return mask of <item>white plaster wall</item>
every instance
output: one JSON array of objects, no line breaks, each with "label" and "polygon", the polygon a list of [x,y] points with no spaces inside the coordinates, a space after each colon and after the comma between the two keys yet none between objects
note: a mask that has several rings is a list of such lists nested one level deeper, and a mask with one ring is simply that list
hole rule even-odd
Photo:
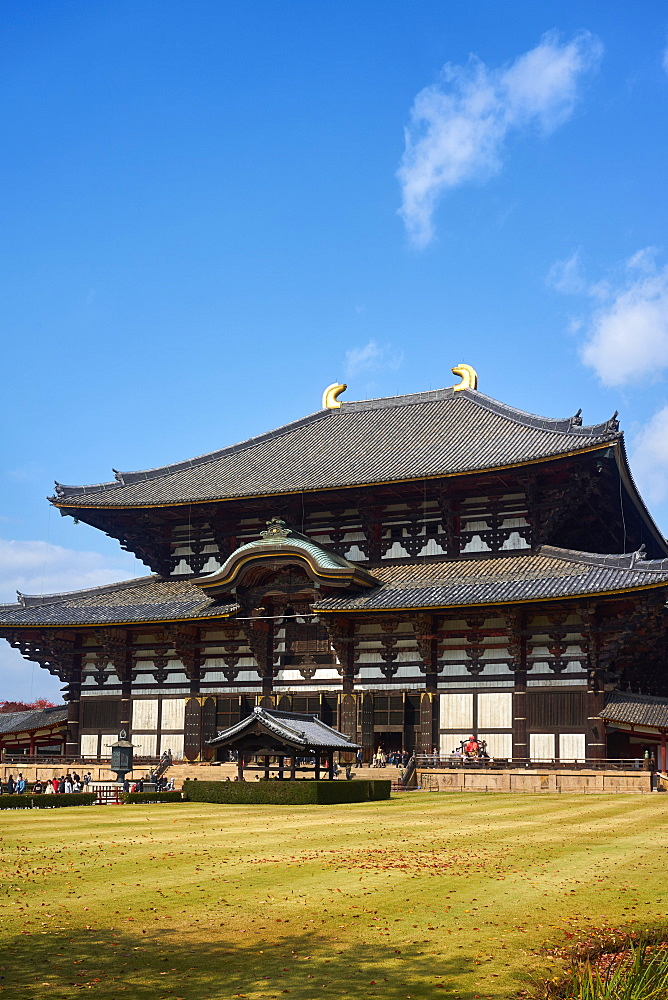
[{"label": "white plaster wall", "polygon": [[161,727],[163,730],[168,729],[173,729],[182,730],[184,727],[185,699],[181,698],[164,699],[162,703],[162,710]]},{"label": "white plaster wall", "polygon": [[569,760],[582,761],[586,758],[586,739],[584,733],[563,733],[559,735],[559,759],[563,761]]},{"label": "white plaster wall", "polygon": [[132,741],[134,745],[134,756],[157,756],[157,734],[137,734],[133,733],[132,737]]},{"label": "white plaster wall", "polygon": [[[159,752],[161,754],[166,750],[170,750],[175,760],[183,759],[184,739],[183,734],[164,734],[160,737]],[[166,776],[169,777],[169,772]]]},{"label": "white plaster wall", "polygon": [[551,759],[555,758],[555,734],[546,734],[534,733],[530,735],[530,756],[532,760]]},{"label": "white plaster wall", "polygon": [[443,755],[450,755],[454,749],[458,749],[460,744],[467,741],[472,736],[470,732],[441,733],[440,736],[439,752]]},{"label": "white plaster wall", "polygon": [[157,729],[158,703],[158,699],[138,699],[133,701],[132,710],[132,729],[153,729]]},{"label": "white plaster wall", "polygon": [[512,733],[502,734],[495,733],[489,734],[481,732],[479,737],[487,742],[487,752],[490,757],[495,758],[512,758]]},{"label": "white plaster wall", "polygon": [[98,749],[98,734],[83,734],[81,737],[81,752],[82,756],[97,757]]},{"label": "white plaster wall", "polygon": [[444,730],[448,729],[471,728],[473,724],[473,693],[451,693],[440,695],[440,728]]},{"label": "white plaster wall", "polygon": [[506,729],[512,729],[512,694],[508,692],[486,692],[478,694],[478,728]]},{"label": "white plaster wall", "polygon": [[111,746],[118,741],[118,733],[112,733],[110,734],[103,734],[101,738],[101,750],[100,752],[102,757],[111,757]]}]

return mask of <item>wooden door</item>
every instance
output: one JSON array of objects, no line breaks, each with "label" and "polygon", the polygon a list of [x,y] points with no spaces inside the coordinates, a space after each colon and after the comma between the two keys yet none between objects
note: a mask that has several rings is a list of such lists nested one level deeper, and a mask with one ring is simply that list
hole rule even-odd
[{"label": "wooden door", "polygon": [[433,746],[433,703],[432,696],[427,693],[423,693],[420,702],[420,723],[419,746],[419,752],[424,754],[431,753]]},{"label": "wooden door", "polygon": [[360,703],[360,737],[359,742],[363,745],[365,761],[370,761],[374,748],[373,744],[374,740],[374,714],[373,697],[369,692],[362,695]]},{"label": "wooden door", "polygon": [[202,757],[206,760],[212,760],[215,754],[215,749],[207,744],[207,740],[214,738],[216,735],[216,699],[213,697],[207,697],[204,701],[201,707],[201,747]]},{"label": "wooden door", "polygon": [[345,735],[357,741],[357,710],[356,699],[353,694],[346,694],[341,696],[340,705],[340,719],[339,723],[340,729]]},{"label": "wooden door", "polygon": [[187,700],[185,708],[184,749],[184,756],[189,761],[194,761],[199,757],[201,748],[201,706],[199,701],[196,697],[192,697]]}]

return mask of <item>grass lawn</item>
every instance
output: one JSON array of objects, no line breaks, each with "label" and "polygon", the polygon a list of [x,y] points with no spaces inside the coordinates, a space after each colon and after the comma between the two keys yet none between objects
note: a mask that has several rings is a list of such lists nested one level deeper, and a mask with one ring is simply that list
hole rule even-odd
[{"label": "grass lawn", "polygon": [[524,986],[524,977],[543,962],[536,955],[544,941],[562,945],[586,925],[656,923],[665,916],[668,889],[665,861],[668,832],[668,796],[498,795],[412,793],[383,802],[328,807],[230,806],[191,803],[0,812],[2,898],[0,902],[0,996],[15,998],[119,998],[209,1000],[238,997],[310,1000],[314,997],[459,998],[509,998]]}]

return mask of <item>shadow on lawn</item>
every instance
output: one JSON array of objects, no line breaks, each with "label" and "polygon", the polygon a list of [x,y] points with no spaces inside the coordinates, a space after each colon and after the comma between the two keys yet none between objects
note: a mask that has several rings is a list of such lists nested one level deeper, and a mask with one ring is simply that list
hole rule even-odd
[{"label": "shadow on lawn", "polygon": [[177,941],[169,931],[141,935],[92,928],[20,936],[7,942],[0,953],[0,995],[4,998],[66,1000],[86,994],[101,1000],[178,1000],[228,1000],[243,996],[298,1000],[310,1000],[314,997],[381,997],[392,1000],[446,997],[470,1000],[476,998],[508,996],[473,985],[478,978],[471,956],[457,955],[446,961],[410,948],[401,952],[377,943],[347,946],[306,935],[286,936],[272,942],[234,943],[227,941],[196,941],[194,933],[179,936]]}]

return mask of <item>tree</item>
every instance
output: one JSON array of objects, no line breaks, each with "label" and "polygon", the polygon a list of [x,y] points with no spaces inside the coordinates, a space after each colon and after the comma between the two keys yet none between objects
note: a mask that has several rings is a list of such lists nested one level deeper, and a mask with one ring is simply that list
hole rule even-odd
[{"label": "tree", "polygon": [[0,701],[0,713],[9,713],[33,710],[38,710],[56,707],[54,703],[44,698],[37,698],[33,703],[28,703],[21,701]]}]

